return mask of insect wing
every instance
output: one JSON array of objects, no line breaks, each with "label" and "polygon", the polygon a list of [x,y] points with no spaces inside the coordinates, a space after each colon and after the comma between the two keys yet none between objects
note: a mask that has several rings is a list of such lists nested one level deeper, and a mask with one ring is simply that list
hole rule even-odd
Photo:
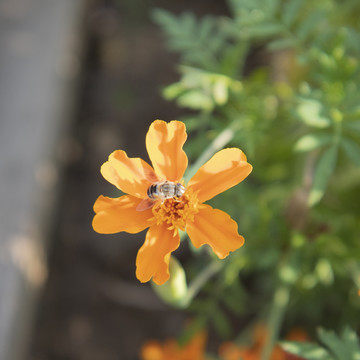
[{"label": "insect wing", "polygon": [[136,208],[136,211],[144,211],[154,206],[154,201],[150,199],[145,199],[141,201]]},{"label": "insect wing", "polygon": [[153,170],[152,170],[145,168],[144,170],[144,174],[147,180],[151,183],[155,183],[159,181],[158,177],[156,175]]}]

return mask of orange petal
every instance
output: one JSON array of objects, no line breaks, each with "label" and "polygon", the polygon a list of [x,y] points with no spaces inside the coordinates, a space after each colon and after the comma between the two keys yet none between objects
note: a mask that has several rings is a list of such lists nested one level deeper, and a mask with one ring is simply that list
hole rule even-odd
[{"label": "orange petal", "polygon": [[164,352],[161,344],[157,341],[151,340],[144,344],[141,349],[141,360],[165,360],[164,357]]},{"label": "orange petal", "polygon": [[247,177],[252,170],[252,166],[246,161],[246,156],[240,149],[234,148],[227,148],[218,152],[197,171],[188,184],[194,191],[198,191],[198,197],[201,202],[207,201],[222,192],[236,185]]},{"label": "orange petal", "polygon": [[109,156],[109,160],[102,165],[101,172],[104,178],[123,192],[141,198],[146,198],[147,194],[147,190],[151,182],[154,182],[154,179],[157,179],[151,166],[141,159],[139,158],[129,158],[125,152],[121,150],[116,150]]},{"label": "orange petal", "polygon": [[156,284],[161,285],[169,279],[169,261],[171,252],[177,249],[180,243],[180,239],[178,234],[174,235],[173,231],[168,230],[168,225],[163,224],[161,225],[155,225],[151,226],[147,233],[145,241],[143,245],[140,249],[137,256],[136,263],[137,268],[136,273],[137,278],[142,282],[148,282],[153,276],[153,280]]},{"label": "orange petal", "polygon": [[136,207],[142,200],[135,197],[126,195],[118,198],[112,198],[101,196],[99,196],[94,205],[94,210],[96,214],[94,217],[92,225],[94,230],[99,233],[110,234],[124,231],[130,233],[136,233],[148,228],[152,223],[148,220],[153,217],[151,209],[144,211],[136,211]]},{"label": "orange petal", "polygon": [[209,245],[217,256],[222,259],[226,257],[231,252],[241,247],[244,243],[244,238],[238,234],[238,225],[228,214],[218,209],[214,209],[208,205],[203,205],[195,216],[194,222],[187,224],[186,230],[190,239],[195,247],[197,248],[205,244]]},{"label": "orange petal", "polygon": [[[250,359],[254,359],[251,357],[251,352],[245,348],[245,349],[238,346],[234,343],[229,341],[226,341],[221,344],[219,348],[219,354],[221,358],[221,359],[228,360],[236,360],[241,359],[243,358],[247,360]],[[248,355],[247,357],[244,355]]]},{"label": "orange petal", "polygon": [[186,129],[184,123],[177,121],[172,121],[168,123],[160,120],[157,120],[152,123],[146,136],[146,145],[148,153],[156,174],[162,179],[176,182],[181,180],[187,167],[188,161],[187,157],[182,148],[187,138]]},{"label": "orange petal", "polygon": [[200,332],[196,334],[195,334],[193,338],[184,346],[180,348],[181,354],[182,355],[181,359],[199,359],[197,360],[205,359],[204,355],[205,351],[206,344],[207,338],[207,333],[205,332]]}]

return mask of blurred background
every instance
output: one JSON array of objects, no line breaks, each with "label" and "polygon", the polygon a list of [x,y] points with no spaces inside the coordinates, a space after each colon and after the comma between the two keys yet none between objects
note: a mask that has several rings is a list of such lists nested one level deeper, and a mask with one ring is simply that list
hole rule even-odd
[{"label": "blurred background", "polygon": [[115,190],[100,177],[100,166],[114,149],[126,149],[129,155],[146,158],[144,138],[149,124],[158,118],[168,121],[179,117],[181,110],[161,97],[160,87],[176,79],[175,55],[165,50],[161,31],[150,18],[153,7],[163,7],[178,13],[190,7],[198,13],[225,13],[227,9],[223,1],[198,1],[34,0],[3,0],[0,5],[0,185],[1,189],[0,272],[0,359],[27,359],[31,360],[54,359],[137,359],[141,344],[150,337],[175,335],[182,322],[183,315],[163,305],[146,285],[140,286],[135,278],[135,256],[145,234],[101,237],[92,230],[93,203],[101,193],[109,195]]},{"label": "blurred background", "polygon": [[[235,337],[239,330],[261,316],[278,316],[274,328],[284,325],[283,334],[297,324],[313,329],[320,324],[334,328],[349,324],[359,332],[360,325],[356,314],[360,308],[359,191],[360,176],[359,111],[359,5],[357,1],[346,0],[344,6],[333,0],[321,0],[316,6],[309,0],[291,0],[288,6],[279,5],[282,1],[202,0],[1,0],[0,9],[0,360],[137,360],[142,345],[149,339],[162,339],[178,336],[191,313],[206,318],[220,335],[211,337],[210,348],[215,349],[219,339]],[[156,296],[149,284],[140,284],[135,277],[135,258],[145,234],[99,235],[92,230],[93,204],[98,195],[118,196],[116,189],[101,177],[100,167],[114,149],[124,149],[129,156],[148,160],[144,140],[149,125],[154,119],[185,120],[190,136],[186,150],[193,163],[209,144],[241,147],[256,166],[250,180],[237,192],[230,191],[214,202],[237,221],[247,241],[247,248],[229,258],[224,271],[215,282],[207,286],[198,303],[186,313],[167,305]],[[272,312],[273,297],[279,284],[291,294],[288,315]],[[194,279],[208,259],[201,258],[190,266],[189,277]],[[184,264],[195,254],[183,245],[175,255]],[[170,12],[155,11],[158,7]]]}]

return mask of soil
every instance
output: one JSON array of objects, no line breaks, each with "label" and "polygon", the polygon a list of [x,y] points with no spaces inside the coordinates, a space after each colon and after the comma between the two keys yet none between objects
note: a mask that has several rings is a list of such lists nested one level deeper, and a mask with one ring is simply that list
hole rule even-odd
[{"label": "soil", "polygon": [[[140,284],[135,277],[135,256],[144,239],[144,233],[130,235],[125,233],[110,235],[97,234],[92,230],[93,204],[99,194],[115,197],[119,195],[115,188],[103,179],[99,171],[101,165],[113,150],[125,149],[129,156],[147,158],[144,139],[149,124],[156,119],[170,120],[179,118],[184,112],[174,104],[163,100],[160,93],[161,87],[179,79],[176,70],[177,56],[166,51],[161,30],[150,20],[151,8],[160,7],[178,13],[187,10],[199,14],[226,14],[227,9],[223,1],[215,0],[192,1],[188,0],[157,1],[123,0],[97,0],[90,4],[84,20],[86,38],[83,73],[79,95],[78,109],[73,124],[72,132],[64,140],[60,154],[64,164],[63,178],[49,256],[49,277],[41,297],[28,360],[128,360],[139,359],[139,352],[143,343],[150,339],[163,339],[177,336],[187,315],[164,305],[153,292],[149,284]],[[178,257],[187,256],[180,251]]]}]

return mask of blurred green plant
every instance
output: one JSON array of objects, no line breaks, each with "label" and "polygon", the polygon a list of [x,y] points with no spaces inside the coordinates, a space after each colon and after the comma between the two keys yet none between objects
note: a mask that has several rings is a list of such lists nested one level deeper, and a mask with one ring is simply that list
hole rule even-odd
[{"label": "blurred green plant", "polygon": [[[179,81],[164,87],[163,96],[190,111],[183,119],[191,136],[185,150],[194,164],[187,177],[222,147],[233,146],[243,148],[255,170],[247,181],[212,201],[213,205],[224,209],[240,223],[247,243],[241,250],[230,255],[216,276],[204,284],[200,296],[189,302],[189,311],[194,312],[202,324],[212,323],[221,335],[228,338],[233,332],[231,317],[236,316],[246,323],[266,317],[272,333],[263,352],[263,359],[268,359],[274,344],[284,331],[301,324],[311,332],[318,324],[338,330],[348,325],[359,332],[360,286],[360,23],[360,3],[356,0],[318,0],[228,0],[229,16],[207,16],[200,18],[189,12],[176,16],[162,9],[153,10],[153,17],[164,33],[169,48],[179,54]],[[185,264],[189,278],[196,279],[202,268],[211,266],[212,259],[194,250],[195,261]]]},{"label": "blurred green plant", "polygon": [[292,354],[299,355],[308,360],[347,360],[351,359],[355,360],[360,359],[360,345],[356,333],[348,328],[345,329],[341,337],[338,337],[334,332],[325,330],[321,328],[318,331],[318,336],[323,346],[314,343],[294,342],[280,342],[283,349]]}]

